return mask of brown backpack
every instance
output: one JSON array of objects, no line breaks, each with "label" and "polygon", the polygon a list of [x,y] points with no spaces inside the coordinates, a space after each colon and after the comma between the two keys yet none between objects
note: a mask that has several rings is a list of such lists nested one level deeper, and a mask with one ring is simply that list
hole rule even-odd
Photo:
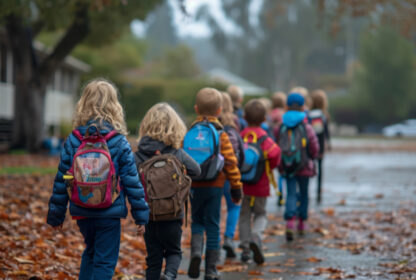
[{"label": "brown backpack", "polygon": [[155,221],[164,221],[173,220],[179,218],[182,212],[183,207],[187,201],[189,196],[191,184],[191,178],[187,175],[185,166],[172,154],[161,154],[159,153],[142,163],[138,169],[146,188],[147,200],[150,210],[150,220]]}]

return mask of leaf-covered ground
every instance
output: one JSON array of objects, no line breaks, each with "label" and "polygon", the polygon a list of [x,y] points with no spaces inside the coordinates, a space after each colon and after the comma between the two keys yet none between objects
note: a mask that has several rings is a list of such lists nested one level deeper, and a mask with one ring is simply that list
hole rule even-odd
[{"label": "leaf-covered ground", "polygon": [[[370,154],[355,158],[342,152],[328,156],[324,206],[318,207],[311,201],[310,233],[306,237],[289,244],[284,241],[284,224],[282,220],[282,210],[277,210],[272,198],[269,204],[269,224],[265,238],[266,265],[243,264],[237,260],[222,260],[219,267],[225,279],[416,279],[416,180],[414,175],[416,154],[411,153],[402,159],[400,154]],[[83,242],[75,222],[68,216],[62,232],[55,232],[45,223],[47,204],[52,188],[54,173],[58,159],[44,156],[16,155],[0,155],[0,279],[77,279]],[[128,218],[122,222],[122,238],[120,255],[114,279],[140,279],[144,275],[146,251],[143,239],[135,234],[136,229],[132,220]],[[189,254],[189,226],[184,231],[183,241],[184,257],[179,279],[186,279],[185,272]],[[380,164],[380,158],[388,162],[394,162],[393,166]],[[370,164],[360,169],[353,164],[363,164],[361,160]],[[223,229],[225,219],[221,219]]]}]

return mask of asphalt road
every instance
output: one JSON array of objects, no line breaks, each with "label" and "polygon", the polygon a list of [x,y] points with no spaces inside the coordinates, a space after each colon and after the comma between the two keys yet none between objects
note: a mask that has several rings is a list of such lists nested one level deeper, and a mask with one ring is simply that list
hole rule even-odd
[{"label": "asphalt road", "polygon": [[[318,206],[315,202],[316,185],[314,178],[310,185],[310,229],[321,219],[326,219],[322,213],[330,209],[339,213],[351,213],[362,211],[392,211],[405,205],[412,205],[416,200],[416,150],[409,149],[409,142],[392,141],[382,140],[377,141],[367,140],[335,140],[333,144],[334,150],[326,155],[324,162],[324,180],[323,203]],[[239,257],[235,260],[225,262],[223,253],[220,265],[227,270],[239,270],[235,272],[222,272],[222,279],[328,279],[332,274],[322,273],[319,268],[331,268],[343,270],[343,277],[353,276],[357,279],[391,279],[372,272],[377,270],[380,261],[387,258],[367,253],[354,254],[347,250],[319,246],[320,233],[312,232],[303,238],[298,238],[293,242],[288,244],[283,236],[284,222],[282,221],[283,209],[276,207],[276,196],[271,196],[268,201],[267,208],[270,218],[268,228],[276,229],[275,235],[267,236],[265,244],[266,265],[261,266],[251,263],[245,266],[239,262]],[[187,270],[189,259],[189,249],[184,249],[184,258],[181,265],[182,274]],[[177,279],[188,279],[187,275],[182,275]]]}]

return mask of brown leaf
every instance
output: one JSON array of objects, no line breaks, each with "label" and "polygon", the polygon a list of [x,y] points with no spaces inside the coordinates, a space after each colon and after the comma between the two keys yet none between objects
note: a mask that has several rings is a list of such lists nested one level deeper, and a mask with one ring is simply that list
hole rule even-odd
[{"label": "brown leaf", "polygon": [[317,263],[322,261],[322,259],[314,257],[310,257],[305,260],[312,263]]}]

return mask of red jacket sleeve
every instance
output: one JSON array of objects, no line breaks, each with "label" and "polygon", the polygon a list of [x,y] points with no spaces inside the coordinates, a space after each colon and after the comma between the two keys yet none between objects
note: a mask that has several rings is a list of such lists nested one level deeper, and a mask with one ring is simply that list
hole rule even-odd
[{"label": "red jacket sleeve", "polygon": [[281,151],[278,145],[269,137],[264,141],[263,146],[263,150],[266,151],[268,159],[270,164],[270,168],[272,169],[279,165],[280,163],[281,155]]},{"label": "red jacket sleeve", "polygon": [[310,124],[305,124],[308,140],[308,153],[311,158],[314,159],[318,157],[320,149],[320,145],[319,144],[318,139],[315,132],[313,128]]}]

